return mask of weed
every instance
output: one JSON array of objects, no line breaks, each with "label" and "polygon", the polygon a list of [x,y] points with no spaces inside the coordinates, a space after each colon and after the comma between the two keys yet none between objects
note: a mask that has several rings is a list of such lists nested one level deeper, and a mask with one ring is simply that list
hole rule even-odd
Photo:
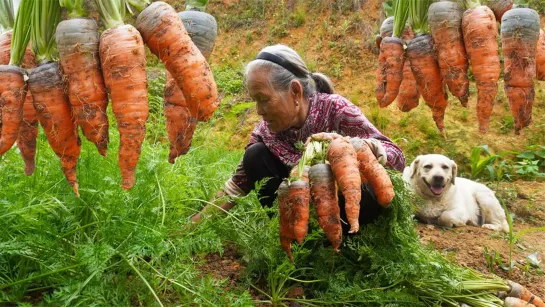
[{"label": "weed", "polygon": [[242,93],[244,89],[243,74],[242,68],[237,68],[226,65],[213,68],[213,72],[216,82],[218,89],[225,94],[230,95],[238,94]]},{"label": "weed", "polygon": [[371,114],[370,119],[373,124],[374,125],[380,130],[385,130],[390,122],[390,121],[387,116],[384,115],[379,108],[375,107],[371,110]]}]

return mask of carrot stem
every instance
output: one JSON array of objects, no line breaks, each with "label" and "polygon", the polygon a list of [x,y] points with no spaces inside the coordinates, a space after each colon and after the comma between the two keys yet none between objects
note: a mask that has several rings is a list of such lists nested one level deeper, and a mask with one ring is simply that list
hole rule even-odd
[{"label": "carrot stem", "polygon": [[31,36],[32,48],[36,56],[36,63],[41,64],[53,61],[58,57],[55,40],[55,34],[56,28],[61,19],[61,8],[58,0],[39,0],[41,1],[36,1],[32,11],[33,13]]},{"label": "carrot stem", "polygon": [[409,10],[408,14],[410,23],[411,23],[411,27],[416,36],[425,34],[429,32],[427,14],[428,16],[428,9],[433,1],[431,0],[409,0]]},{"label": "carrot stem", "polygon": [[126,0],[96,0],[97,8],[106,28],[110,29],[119,26],[123,25],[127,14],[126,7]]},{"label": "carrot stem", "polygon": [[131,7],[135,9],[137,13],[139,13],[144,10],[149,3],[150,3],[149,0],[127,0],[127,1],[130,6],[128,6],[129,12],[130,10],[133,15],[134,13],[133,11],[132,13]]},{"label": "carrot stem", "polygon": [[14,27],[12,36],[10,61],[10,65],[20,66],[24,56],[28,43],[30,39],[31,22],[33,10],[34,0],[22,0],[19,7],[18,11],[16,15]]},{"label": "carrot stem", "polygon": [[394,11],[393,32],[393,36],[396,37],[400,38],[405,28],[406,23],[408,18],[409,10],[409,4],[407,0],[396,0],[394,6]]},{"label": "carrot stem", "polygon": [[0,0],[0,34],[6,31],[8,31],[12,29],[14,24],[14,16],[13,5],[11,0]]},{"label": "carrot stem", "polygon": [[194,10],[205,11],[206,9],[207,3],[208,5],[209,0],[188,0],[186,3],[186,10]]},{"label": "carrot stem", "polygon": [[467,9],[473,9],[478,7],[482,5],[481,4],[480,0],[464,0],[466,1],[466,5]]},{"label": "carrot stem", "polygon": [[86,17],[87,13],[83,6],[84,2],[84,0],[59,0],[60,4],[60,6],[66,9],[69,18],[79,18]]}]

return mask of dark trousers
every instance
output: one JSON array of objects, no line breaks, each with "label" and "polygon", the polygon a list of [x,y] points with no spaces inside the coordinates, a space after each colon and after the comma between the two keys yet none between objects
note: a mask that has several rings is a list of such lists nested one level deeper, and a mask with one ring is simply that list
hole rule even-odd
[{"label": "dark trousers", "polygon": [[[280,160],[273,155],[263,143],[255,143],[246,149],[243,159],[243,167],[248,179],[253,186],[259,181],[268,178],[267,182],[264,184],[258,192],[261,205],[271,207],[275,199],[277,190],[283,179],[289,176],[290,169],[283,164]],[[382,207],[377,203],[375,195],[371,187],[367,184],[362,184],[362,198],[360,204],[360,213],[359,220],[361,226],[372,222],[382,213]],[[345,203],[345,199],[339,191],[339,203],[341,219],[346,222]],[[342,223],[343,234],[347,234],[350,227],[347,223]]]}]

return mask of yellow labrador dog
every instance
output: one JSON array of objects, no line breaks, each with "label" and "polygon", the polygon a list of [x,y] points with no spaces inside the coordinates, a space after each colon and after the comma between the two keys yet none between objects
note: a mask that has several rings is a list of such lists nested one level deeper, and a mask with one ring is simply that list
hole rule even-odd
[{"label": "yellow labrador dog", "polygon": [[409,167],[405,168],[403,175],[404,179],[416,195],[420,196],[424,202],[417,210],[416,215],[419,220],[428,223],[436,224],[447,227],[451,227],[468,225],[479,226],[497,231],[509,231],[505,213],[493,191],[484,185],[464,178],[457,177],[457,164],[446,156],[437,154],[419,155]]}]

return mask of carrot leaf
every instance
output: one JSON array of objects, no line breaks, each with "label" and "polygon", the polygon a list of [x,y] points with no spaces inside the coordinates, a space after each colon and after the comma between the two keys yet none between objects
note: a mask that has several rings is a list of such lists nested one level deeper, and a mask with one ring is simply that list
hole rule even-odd
[{"label": "carrot leaf", "polygon": [[25,52],[27,46],[29,42],[31,33],[31,23],[33,11],[33,7],[35,2],[34,0],[21,0],[18,11],[16,16],[13,30],[11,46],[10,65],[19,66],[23,59]]},{"label": "carrot leaf", "polygon": [[401,37],[407,21],[409,12],[409,5],[408,0],[398,0],[394,2],[393,15],[394,13],[393,32],[393,37]]},{"label": "carrot leaf", "polygon": [[59,0],[60,4],[60,6],[66,9],[67,11],[68,17],[73,18],[80,18],[85,17],[87,16],[87,12],[85,11],[84,4],[84,0]]},{"label": "carrot leaf", "polygon": [[41,1],[36,1],[32,11],[31,34],[32,48],[36,56],[37,63],[44,63],[56,60],[58,55],[55,39],[55,34],[56,28],[61,19],[61,8],[58,0],[39,0]]},{"label": "carrot leaf", "polygon": [[434,0],[409,0],[409,13],[408,13],[411,24],[412,29],[415,35],[420,35],[424,34],[429,33],[428,20],[427,13],[428,15],[428,9],[431,4]]},{"label": "carrot leaf", "polygon": [[209,0],[188,0],[186,3],[186,10],[192,10],[205,11],[206,9],[207,3],[208,5]]},{"label": "carrot leaf", "polygon": [[144,10],[149,3],[150,3],[149,0],[127,0],[127,8],[129,12],[133,15],[135,15],[139,13]]},{"label": "carrot leaf", "polygon": [[481,1],[479,0],[464,0],[465,4],[465,7],[468,9],[473,9],[481,5]]},{"label": "carrot leaf", "polygon": [[107,29],[114,28],[123,25],[127,14],[127,9],[126,11],[127,4],[126,0],[95,0],[97,5],[98,11]]},{"label": "carrot leaf", "polygon": [[0,0],[0,34],[4,32],[12,29],[14,24],[14,14],[12,0]]}]

